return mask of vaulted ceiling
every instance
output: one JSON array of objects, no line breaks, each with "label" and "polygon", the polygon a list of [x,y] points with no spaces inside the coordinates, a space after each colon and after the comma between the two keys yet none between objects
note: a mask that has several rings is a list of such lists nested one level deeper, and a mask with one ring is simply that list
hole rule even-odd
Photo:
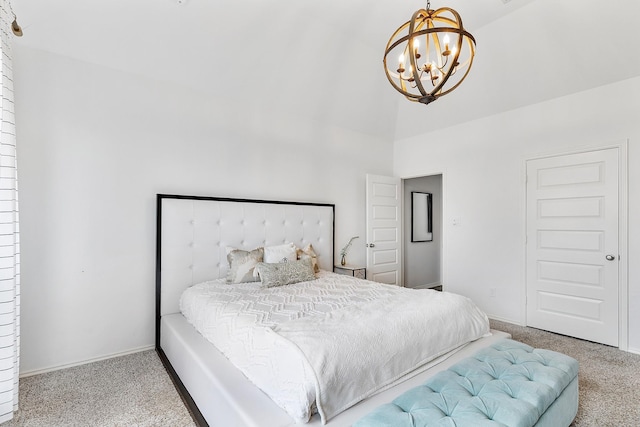
[{"label": "vaulted ceiling", "polygon": [[408,102],[388,85],[382,67],[382,54],[389,35],[417,9],[425,6],[424,2],[385,0],[51,0],[13,0],[13,7],[26,34],[15,45],[39,49],[148,78],[175,83],[249,109],[266,109],[307,116],[363,131],[385,135],[390,141],[440,127],[444,127],[640,75],[640,52],[635,20],[640,14],[640,2],[625,0],[560,0],[432,0],[432,8],[450,6],[459,12],[467,29],[477,38],[477,58],[469,77],[457,91],[427,106]]}]

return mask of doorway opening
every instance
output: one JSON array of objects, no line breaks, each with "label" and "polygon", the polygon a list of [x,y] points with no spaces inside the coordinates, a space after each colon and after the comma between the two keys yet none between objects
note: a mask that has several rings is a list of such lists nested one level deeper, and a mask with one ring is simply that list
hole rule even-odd
[{"label": "doorway opening", "polygon": [[[403,179],[403,269],[404,287],[423,289],[428,288],[442,290],[442,222],[443,178],[442,174]],[[431,215],[428,219],[431,225],[430,240],[412,238],[412,193],[426,193],[430,195]]]}]

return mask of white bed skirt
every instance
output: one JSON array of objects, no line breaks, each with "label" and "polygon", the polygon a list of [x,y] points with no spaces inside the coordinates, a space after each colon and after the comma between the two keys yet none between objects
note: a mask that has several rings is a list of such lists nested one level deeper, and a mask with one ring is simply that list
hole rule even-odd
[{"label": "white bed skirt", "polygon": [[[288,427],[305,425],[313,427],[322,426],[320,418],[316,413],[308,424],[297,424],[263,392],[255,386],[238,370],[210,343],[199,334],[180,313],[163,316],[161,320],[161,346],[166,356],[210,426],[263,427],[267,421],[270,427]],[[412,378],[361,402],[330,420],[327,425],[333,427],[348,426],[381,404],[389,402],[403,392],[422,383],[437,372],[447,368],[480,349],[510,335],[503,332],[491,330],[492,336],[480,339],[435,360],[432,367]]]}]

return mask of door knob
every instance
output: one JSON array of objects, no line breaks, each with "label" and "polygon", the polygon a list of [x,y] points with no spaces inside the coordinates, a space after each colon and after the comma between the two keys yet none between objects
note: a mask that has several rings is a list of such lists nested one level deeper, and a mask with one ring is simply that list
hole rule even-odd
[{"label": "door knob", "polygon": [[615,256],[613,255],[609,255],[611,254],[605,256],[606,260],[611,261],[615,260]]},{"label": "door knob", "polygon": [[372,244],[368,244],[365,246],[370,247],[372,248],[375,247],[375,244],[371,243]]}]

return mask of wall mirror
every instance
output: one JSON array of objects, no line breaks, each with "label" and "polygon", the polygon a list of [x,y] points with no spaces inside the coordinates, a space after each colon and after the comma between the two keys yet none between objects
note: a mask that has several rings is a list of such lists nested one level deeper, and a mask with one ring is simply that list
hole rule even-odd
[{"label": "wall mirror", "polygon": [[432,223],[432,194],[423,192],[411,192],[411,242],[428,242],[433,240]]}]

